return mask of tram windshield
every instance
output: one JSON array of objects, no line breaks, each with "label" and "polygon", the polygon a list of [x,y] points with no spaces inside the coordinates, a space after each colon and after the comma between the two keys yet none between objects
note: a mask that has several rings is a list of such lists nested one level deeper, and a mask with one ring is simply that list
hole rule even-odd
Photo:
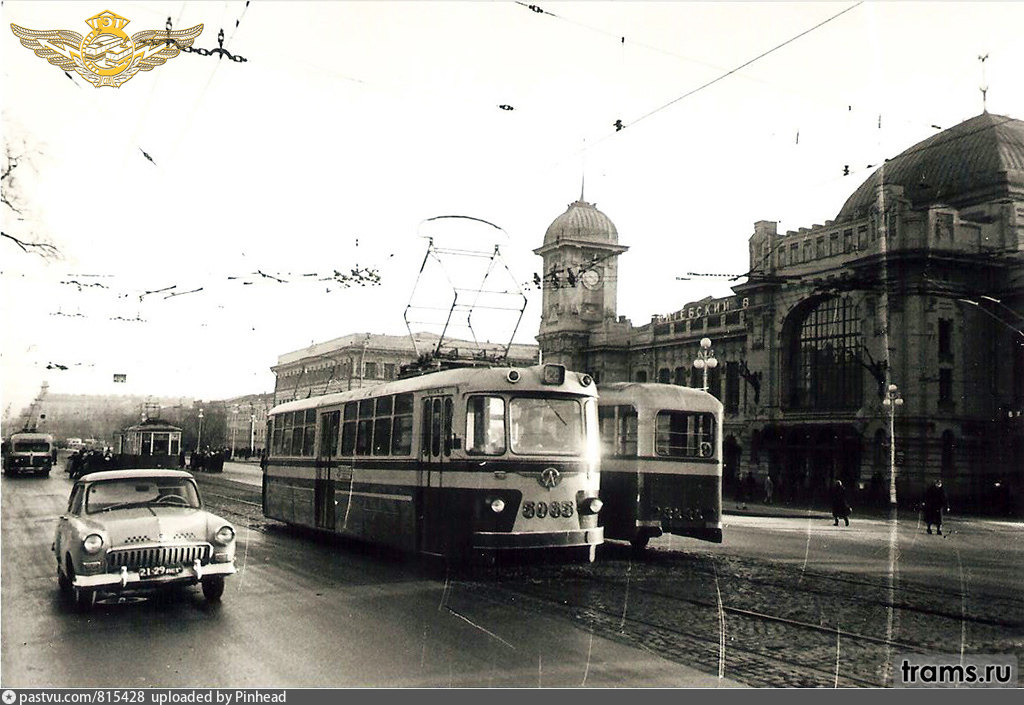
[{"label": "tram windshield", "polygon": [[576,455],[586,452],[585,428],[583,418],[583,408],[579,401],[574,399],[561,399],[521,397],[512,399],[509,405],[509,426],[512,452],[519,454],[555,454]]}]

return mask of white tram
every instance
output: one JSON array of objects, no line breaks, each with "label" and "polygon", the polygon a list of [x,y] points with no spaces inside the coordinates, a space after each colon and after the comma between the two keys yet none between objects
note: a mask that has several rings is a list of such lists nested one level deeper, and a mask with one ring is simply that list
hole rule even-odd
[{"label": "white tram", "polygon": [[601,515],[606,538],[629,541],[638,552],[645,548],[650,538],[667,533],[715,542],[722,542],[721,498],[722,478],[722,427],[723,405],[712,394],[696,389],[657,383],[613,383],[600,385],[599,411],[602,446],[602,468],[600,492],[605,505]]},{"label": "white tram", "polygon": [[603,541],[603,529],[598,526],[600,461],[596,388],[591,377],[551,364],[525,368],[466,368],[438,371],[366,388],[284,403],[271,410],[268,429],[268,449],[263,478],[263,512],[269,518],[407,550],[456,558],[480,551],[581,547],[593,561],[596,546]]}]

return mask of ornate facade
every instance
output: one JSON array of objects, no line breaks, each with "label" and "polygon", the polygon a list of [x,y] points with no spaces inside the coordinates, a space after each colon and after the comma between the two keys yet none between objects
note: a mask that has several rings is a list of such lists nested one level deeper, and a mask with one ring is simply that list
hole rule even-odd
[{"label": "ornate facade", "polygon": [[[833,221],[781,234],[773,221],[758,221],[749,240],[748,275],[730,297],[693,302],[638,327],[616,313],[616,272],[624,247],[612,222],[592,205],[578,200],[551,224],[537,253],[544,258],[544,301],[538,341],[545,359],[589,372],[600,382],[639,380],[701,386],[694,365],[701,337],[711,338],[719,365],[709,374],[708,387],[726,406],[726,486],[751,473],[759,481],[770,472],[783,498],[821,498],[834,478],[855,489],[858,501],[887,502],[890,464],[890,412],[895,430],[896,485],[900,504],[917,502],[927,484],[941,476],[954,504],[1003,510],[1020,501],[1024,487],[1024,219],[1024,121],[985,113],[923,141],[889,160],[854,191]],[[903,406],[882,404],[894,383]]]}]

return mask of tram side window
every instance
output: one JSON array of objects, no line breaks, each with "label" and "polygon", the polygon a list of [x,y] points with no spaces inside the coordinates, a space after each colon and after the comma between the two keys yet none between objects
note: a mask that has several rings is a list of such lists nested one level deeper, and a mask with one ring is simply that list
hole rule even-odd
[{"label": "tram side window", "polygon": [[304,418],[304,430],[302,448],[300,453],[304,456],[311,457],[315,455],[316,419],[316,409],[310,409],[305,411]]},{"label": "tram side window", "polygon": [[392,415],[394,401],[393,396],[387,396],[376,399],[376,403],[373,438],[373,455],[389,455],[391,443]]},{"label": "tram side window", "polygon": [[466,450],[467,454],[501,455],[506,451],[505,432],[505,402],[501,397],[489,396],[475,396],[469,398],[467,403],[466,426]]},{"label": "tram side window", "polygon": [[179,455],[180,449],[180,432],[175,432],[170,435],[170,443],[169,454],[175,456]]},{"label": "tram side window", "polygon": [[270,425],[272,429],[271,436],[272,441],[271,446],[272,452],[276,455],[282,454],[282,442],[283,430],[281,426],[281,418],[278,414],[270,419]]},{"label": "tram side window", "polygon": [[142,448],[141,455],[146,456],[151,455],[152,445],[152,438],[153,434],[149,433],[142,433]]},{"label": "tram side window", "polygon": [[356,444],[355,453],[358,455],[370,455],[372,452],[373,420],[375,404],[373,399],[364,399],[359,402],[359,407]]},{"label": "tram side window", "polygon": [[632,456],[637,456],[638,419],[637,412],[631,405],[599,406],[600,435],[603,455]]},{"label": "tram side window", "polygon": [[412,448],[413,424],[413,414],[414,402],[412,393],[395,395],[394,400],[394,414],[391,437],[391,455],[410,455]]},{"label": "tram side window", "polygon": [[345,405],[343,412],[343,418],[341,446],[341,455],[346,456],[354,455],[356,443],[357,417],[358,403],[352,402]]},{"label": "tram side window", "polygon": [[714,452],[715,439],[714,415],[709,413],[694,413],[679,411],[660,411],[656,417],[655,440],[656,455],[675,457],[694,457],[711,458]]}]

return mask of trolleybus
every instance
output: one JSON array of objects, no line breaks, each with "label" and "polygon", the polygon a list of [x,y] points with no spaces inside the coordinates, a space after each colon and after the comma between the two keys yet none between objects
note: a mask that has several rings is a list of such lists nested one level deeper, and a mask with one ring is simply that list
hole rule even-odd
[{"label": "trolleybus", "polygon": [[21,431],[11,435],[9,441],[5,443],[5,451],[3,459],[3,470],[6,475],[14,475],[24,473],[49,474],[56,456],[56,448],[53,436],[49,434],[30,431]]},{"label": "trolleybus", "polygon": [[364,388],[280,404],[270,411],[263,481],[263,512],[269,518],[401,549],[458,559],[507,549],[577,548],[592,560],[604,533],[598,524],[600,463],[596,386],[588,375],[567,371],[563,366],[548,364],[525,368],[471,367],[437,371]]},{"label": "trolleybus", "polygon": [[599,412],[602,446],[602,466],[600,495],[605,505],[601,515],[606,538],[629,541],[641,553],[651,538],[667,533],[715,542],[722,542],[721,501],[722,465],[722,403],[712,395],[700,390],[673,385],[653,383],[611,383],[600,386]]}]

